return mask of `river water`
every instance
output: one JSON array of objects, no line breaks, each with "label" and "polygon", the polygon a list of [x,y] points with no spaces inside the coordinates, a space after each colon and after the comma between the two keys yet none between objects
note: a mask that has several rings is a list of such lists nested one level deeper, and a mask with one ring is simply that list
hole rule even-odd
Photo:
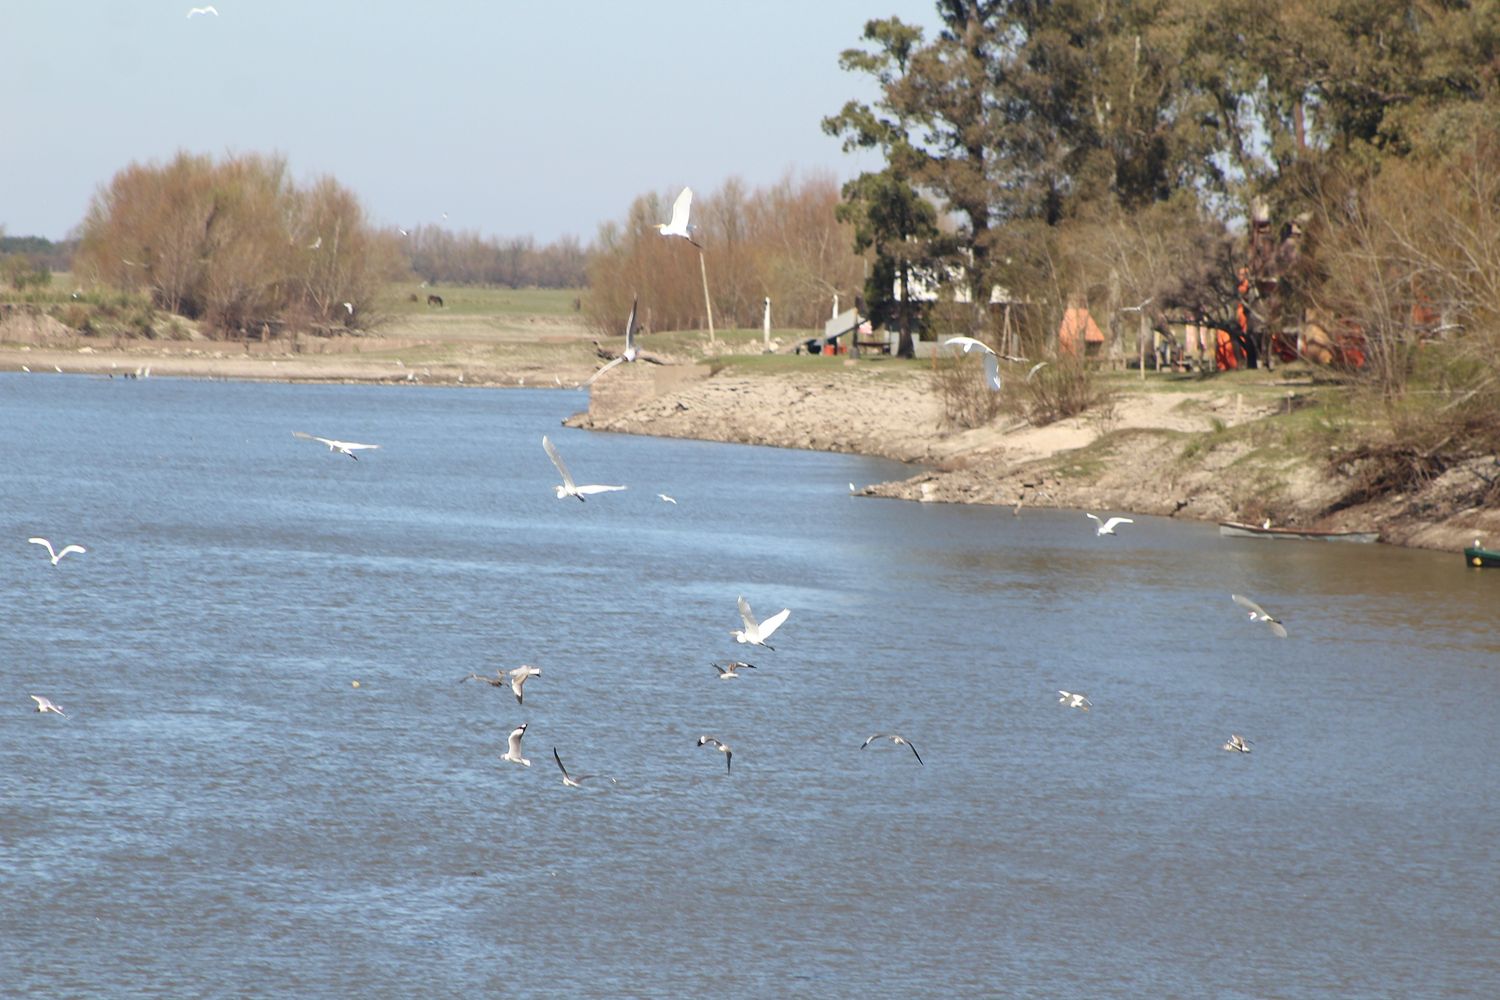
[{"label": "river water", "polygon": [[[1500,996],[1498,572],[1465,569],[1458,554],[1219,538],[1214,527],[1145,517],[1101,539],[1080,512],[939,506],[849,497],[847,484],[892,478],[898,467],[857,457],[577,432],[559,422],[585,402],[578,393],[0,376],[0,994],[19,996],[829,996]],[[580,481],[630,485],[584,503],[555,499],[542,434],[550,434]],[[762,616],[793,609],[767,651],[734,644],[739,594]],[[457,679],[526,663],[542,667],[520,706],[507,690]],[[356,462],[291,436],[292,430],[383,445]],[[1249,593],[1287,624],[1287,640],[1248,620],[1228,594]],[[508,730],[524,721],[529,768],[500,761]],[[31,534],[88,547],[51,566]],[[552,761],[555,746],[571,770],[608,776],[570,789]],[[732,656],[758,665],[722,682],[709,664]],[[903,733],[923,756],[886,741],[859,749],[870,733]],[[69,717],[32,713],[31,693],[59,702]],[[1060,706],[1058,689],[1087,693],[1091,712]],[[1232,731],[1254,741],[1251,755],[1220,750]],[[732,772],[699,735],[733,746]]]}]

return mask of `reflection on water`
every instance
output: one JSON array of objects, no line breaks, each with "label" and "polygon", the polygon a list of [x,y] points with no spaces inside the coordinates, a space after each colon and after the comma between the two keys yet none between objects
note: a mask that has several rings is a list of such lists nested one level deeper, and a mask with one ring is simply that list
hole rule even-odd
[{"label": "reflection on water", "polygon": [[[561,430],[578,394],[0,376],[0,815],[0,983],[18,995],[262,993],[358,996],[516,991],[552,994],[1195,996],[1479,995],[1500,991],[1494,936],[1495,798],[1498,573],[1464,570],[1456,554],[1220,538],[1213,527],[1144,517],[1101,539],[1080,512],[906,504],[847,496],[847,482],[890,478],[890,465],[847,457]],[[765,614],[790,606],[791,618],[741,679],[720,682],[709,662],[747,653],[730,638],[739,593]],[[579,478],[632,486],[583,504],[554,500],[541,434],[553,435]],[[527,661],[543,667],[519,707],[508,691],[456,680]],[[293,429],[384,445],[357,464],[291,439]],[[619,784],[564,788],[550,755],[556,745],[573,770],[614,775]],[[1246,592],[1287,623],[1279,641],[1228,600]],[[507,731],[524,720],[530,769],[499,762]],[[90,547],[51,568],[29,534]],[[871,732],[911,737],[926,765],[897,748],[857,750]],[[734,774],[695,741],[707,732],[735,747]],[[62,703],[68,720],[30,713],[32,692]],[[1088,714],[1057,705],[1058,688],[1087,693]],[[1252,755],[1221,752],[1230,731],[1255,741]]]}]

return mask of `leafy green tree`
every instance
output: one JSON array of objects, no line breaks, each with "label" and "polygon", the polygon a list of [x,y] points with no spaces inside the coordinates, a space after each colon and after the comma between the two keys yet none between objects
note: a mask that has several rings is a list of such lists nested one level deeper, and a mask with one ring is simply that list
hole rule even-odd
[{"label": "leafy green tree", "polygon": [[[897,356],[914,357],[910,303],[913,271],[933,272],[936,267],[935,242],[939,237],[935,207],[892,170],[888,170],[863,174],[843,187],[844,201],[836,210],[838,219],[853,226],[855,252],[875,249],[875,263],[865,285],[866,312],[873,323],[887,324],[894,320],[901,332]],[[894,292],[899,284],[900,294]]]}]

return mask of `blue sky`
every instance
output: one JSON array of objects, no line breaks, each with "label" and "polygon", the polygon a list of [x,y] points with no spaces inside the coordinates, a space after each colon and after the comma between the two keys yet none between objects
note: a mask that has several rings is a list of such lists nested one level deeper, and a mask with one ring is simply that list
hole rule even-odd
[{"label": "blue sky", "polygon": [[377,225],[432,224],[499,237],[531,235],[543,243],[571,234],[588,243],[602,221],[622,219],[635,195],[689,185],[707,193],[734,176],[753,186],[827,170],[842,180],[879,164],[873,157],[845,155],[818,123],[849,99],[875,96],[870,80],[838,69],[838,53],[859,43],[865,20],[893,15],[935,31],[933,0],[581,0],[575,3],[348,0],[212,0],[220,16],[185,16],[207,0],[9,0],[0,9],[0,225],[7,234],[62,238],[82,219],[91,195],[129,162],[166,161],[179,149],[218,155],[233,151],[282,154],[298,181],[329,173],[358,195]]}]

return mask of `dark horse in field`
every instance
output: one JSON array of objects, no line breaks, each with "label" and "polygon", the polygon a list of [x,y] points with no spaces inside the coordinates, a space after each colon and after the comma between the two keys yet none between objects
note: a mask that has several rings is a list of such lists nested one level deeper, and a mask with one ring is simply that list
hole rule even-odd
[{"label": "dark horse in field", "polygon": [[429,294],[426,301],[428,306],[444,307],[444,302],[441,296],[434,294]]}]

